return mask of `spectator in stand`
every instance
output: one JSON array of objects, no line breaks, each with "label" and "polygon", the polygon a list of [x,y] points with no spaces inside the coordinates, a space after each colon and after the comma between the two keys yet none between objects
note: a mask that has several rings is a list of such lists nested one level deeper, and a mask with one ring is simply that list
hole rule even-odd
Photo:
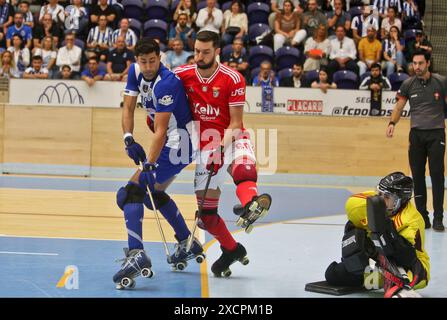
[{"label": "spectator in stand", "polygon": [[328,65],[328,69],[330,78],[332,79],[332,75],[337,71],[342,69],[346,69],[354,72],[358,75],[358,67],[355,61],[357,57],[357,50],[354,41],[350,38],[345,35],[346,34],[345,30],[343,26],[338,26],[336,30],[336,38],[331,41],[331,49],[329,57],[330,61]]},{"label": "spectator in stand", "polygon": [[389,7],[387,11],[387,17],[382,20],[381,29],[381,39],[385,39],[390,30],[391,26],[396,26],[400,32],[401,30],[402,32],[402,25],[401,21],[396,15],[396,8],[394,7]]},{"label": "spectator in stand", "polygon": [[117,24],[116,21],[116,13],[112,6],[108,5],[108,0],[98,0],[98,3],[95,7],[94,5],[90,15],[90,22],[94,25],[95,25],[99,24],[99,20],[101,15],[105,15],[107,20],[107,25],[112,26],[110,27],[115,28]]},{"label": "spectator in stand", "polygon": [[112,45],[114,48],[118,48],[116,42],[119,37],[124,37],[127,49],[133,52],[135,48],[136,43],[138,39],[135,33],[132,29],[129,28],[129,20],[126,18],[121,19],[121,20],[119,24],[120,28],[114,31],[112,35]]},{"label": "spectator in stand", "polygon": [[182,13],[178,15],[177,23],[175,27],[170,29],[169,36],[169,47],[172,48],[174,40],[178,39],[182,41],[184,46],[185,50],[190,51],[194,51],[194,43],[196,35],[193,29],[187,25],[187,17],[188,17],[186,13]]},{"label": "spectator in stand", "polygon": [[336,84],[331,82],[326,68],[322,67],[319,71],[319,78],[311,84],[311,88],[319,88],[322,92],[326,94],[328,89],[334,89],[338,88]]},{"label": "spectator in stand", "polygon": [[[284,2],[287,0],[271,0],[271,12],[268,19],[270,28],[274,30],[274,24],[276,19],[276,15],[278,14],[282,14],[284,11]],[[299,16],[302,12],[302,10],[300,10],[300,0],[291,0],[295,9],[294,10]]]},{"label": "spectator in stand", "polygon": [[382,19],[386,18],[387,14],[387,9],[390,7],[396,7],[397,10],[399,14],[402,12],[401,0],[374,0],[374,2],[372,6],[375,10],[378,10],[379,15]]},{"label": "spectator in stand", "polygon": [[66,65],[70,66],[72,71],[72,75],[73,79],[79,79],[81,62],[82,55],[82,51],[80,47],[79,47],[74,44],[75,38],[75,34],[67,34],[65,37],[65,41],[66,45],[58,50],[56,64],[61,70],[62,66]]},{"label": "spectator in stand", "polygon": [[[306,33],[306,37],[312,36],[317,28],[321,25],[324,25],[327,29],[328,23],[326,16],[320,11],[318,9],[317,0],[308,0],[308,10],[304,12],[303,17],[303,28],[305,28]],[[298,44],[305,40],[304,33],[298,39],[294,39],[293,45]],[[298,33],[301,34],[301,31]]]},{"label": "spectator in stand", "polygon": [[53,42],[56,48],[62,36],[61,29],[57,27],[57,26],[53,21],[50,14],[46,14],[43,16],[42,23],[36,25],[33,32],[33,44],[34,48],[41,48],[42,46],[41,40],[45,37],[50,36],[53,38]]},{"label": "spectator in stand", "polygon": [[304,71],[307,72],[307,71],[320,69],[322,65],[326,66],[328,63],[328,57],[331,49],[331,45],[329,40],[327,37],[327,29],[324,25],[320,25],[318,29],[315,29],[313,37],[307,39],[305,45],[304,53],[307,58],[306,59],[304,65]]},{"label": "spectator in stand", "polygon": [[61,71],[59,75],[58,76],[59,79],[66,80],[70,80],[72,79],[72,75],[71,68],[69,65],[63,65],[61,69]]},{"label": "spectator in stand", "polygon": [[56,64],[57,51],[54,50],[53,40],[51,36],[46,36],[42,41],[42,48],[35,48],[34,52],[34,56],[38,56],[42,57],[42,67],[46,68],[49,72],[49,78],[53,78],[56,71],[56,67],[55,62]]},{"label": "spectator in stand", "polygon": [[22,13],[24,18],[24,24],[30,27],[31,29],[34,28],[34,19],[33,14],[30,10],[30,3],[27,1],[21,1],[19,4],[18,8],[20,13]]},{"label": "spectator in stand", "polygon": [[273,70],[272,69],[272,64],[268,61],[263,61],[260,66],[260,71],[257,77],[254,78],[252,84],[254,86],[262,86],[269,85],[273,87],[277,87],[279,86],[279,82]]},{"label": "spectator in stand", "polygon": [[88,58],[95,56],[100,58],[100,61],[105,61],[108,55],[109,49],[113,46],[111,45],[113,30],[107,26],[107,19],[106,15],[100,15],[98,21],[98,25],[92,28],[89,33],[87,38],[86,45],[87,49],[85,53]]},{"label": "spectator in stand", "polygon": [[191,54],[191,52],[188,52],[183,50],[183,42],[180,40],[174,40],[173,45],[173,50],[168,51],[167,54],[167,63],[166,67],[172,70],[182,65],[186,64],[186,60]]},{"label": "spectator in stand", "polygon": [[[429,53],[431,56],[432,50],[433,52],[433,47],[431,43],[425,36],[423,32],[419,30],[420,31],[417,31],[415,36],[415,40],[414,40],[410,42],[405,46],[406,50],[405,55],[406,61],[412,61],[413,54],[417,51],[421,51]],[[407,68],[408,66],[408,72],[410,76],[414,76],[414,71],[412,63],[408,63]],[[430,61],[430,65],[429,69],[432,73],[433,68],[432,70],[433,61]]]},{"label": "spectator in stand", "polygon": [[25,45],[28,49],[31,48],[32,41],[32,29],[28,26],[24,24],[24,17],[22,13],[18,12],[14,14],[14,24],[8,28],[6,38],[6,43],[7,47],[11,47],[11,40],[14,35],[19,34],[25,43]]},{"label": "spectator in stand", "polygon": [[17,70],[14,62],[12,53],[9,51],[4,51],[1,53],[0,60],[0,77],[5,78],[16,78],[20,77]]},{"label": "spectator in stand", "polygon": [[334,10],[327,13],[328,25],[328,29],[329,39],[335,38],[335,31],[338,26],[344,26],[345,32],[349,32],[351,25],[351,17],[349,13],[343,11],[343,4],[342,0],[334,0]]},{"label": "spectator in stand", "polygon": [[81,75],[82,80],[84,80],[90,87],[94,85],[96,81],[104,80],[103,79],[105,75],[105,72],[99,68],[99,65],[97,60],[96,57],[91,57],[88,59],[88,63]]},{"label": "spectator in stand", "polygon": [[283,6],[283,13],[277,13],[275,21],[275,33],[273,37],[274,50],[275,52],[285,44],[283,43],[287,43],[291,46],[294,41],[297,42],[301,41],[302,33],[306,31],[300,30],[301,26],[301,23],[297,13],[294,12],[294,8],[293,3],[289,0],[285,0]]},{"label": "spectator in stand", "polygon": [[190,55],[187,59],[186,64],[189,65],[193,65],[195,64],[194,55]]},{"label": "spectator in stand", "polygon": [[200,29],[200,31],[205,30],[209,30],[220,34],[220,29],[222,25],[223,19],[223,14],[221,10],[216,7],[216,0],[207,0],[207,7],[203,8],[204,9],[199,10],[198,16],[196,20],[196,24]]},{"label": "spectator in stand", "polygon": [[222,38],[224,45],[229,44],[233,42],[234,38],[241,38],[245,42],[247,38],[248,26],[248,18],[246,14],[243,10],[243,4],[238,0],[233,0],[230,9],[225,11],[223,16],[222,31]]},{"label": "spectator in stand", "polygon": [[367,29],[370,25],[374,26],[376,30],[379,30],[379,23],[377,18],[372,14],[372,10],[368,6],[364,5],[361,10],[362,14],[353,18],[351,25],[353,40],[358,44],[363,37],[366,37],[367,33]]},{"label": "spectator in stand", "polygon": [[0,0],[0,43],[3,43],[6,37],[6,35],[8,27],[12,25],[13,23],[14,9],[10,3],[9,3],[5,0]]},{"label": "spectator in stand", "polygon": [[107,73],[104,77],[104,80],[115,81],[127,81],[128,71],[131,64],[134,60],[134,54],[126,46],[125,38],[123,36],[119,36],[116,40],[116,48],[109,53],[107,65]]},{"label": "spectator in stand", "polygon": [[48,0],[48,4],[42,6],[40,11],[39,18],[39,22],[43,24],[43,19],[46,14],[50,14],[53,21],[58,27],[61,27],[65,20],[64,8],[60,5],[58,4],[58,0]]},{"label": "spectator in stand", "polygon": [[386,76],[388,77],[396,71],[399,72],[403,72],[403,68],[406,64],[404,55],[403,51],[405,47],[404,39],[401,38],[399,30],[396,26],[392,26],[389,33],[386,38],[382,42],[382,44],[384,63],[386,70]]},{"label": "spectator in stand", "polygon": [[31,66],[26,69],[23,75],[24,80],[25,79],[48,79],[49,75],[49,73],[47,69],[42,66],[42,57],[40,56],[33,56]]},{"label": "spectator in stand", "polygon": [[195,1],[196,0],[180,0],[180,1],[176,8],[173,18],[174,21],[178,23],[178,20],[181,14],[186,14],[187,16],[187,26],[192,29],[194,25],[196,20],[197,16]]},{"label": "spectator in stand", "polygon": [[417,3],[413,0],[407,0],[403,3],[402,20],[403,28],[404,30],[417,26],[418,29],[422,29],[422,25],[420,19],[420,14]]},{"label": "spectator in stand", "polygon": [[358,64],[359,68],[359,74],[360,76],[367,71],[370,70],[371,66],[376,63],[380,63],[382,54],[382,46],[381,42],[377,38],[377,32],[374,26],[368,26],[367,36],[360,41],[358,46],[359,58]]},{"label": "spectator in stand", "polygon": [[303,73],[303,68],[302,64],[298,63],[295,63],[292,68],[292,76],[281,79],[279,85],[281,87],[288,87],[301,88],[306,87],[306,84],[304,80]]},{"label": "spectator in stand", "polygon": [[73,0],[71,6],[67,6],[64,13],[65,15],[65,33],[76,33],[78,36],[85,33],[88,27],[89,21],[87,9],[82,5],[82,0]]},{"label": "spectator in stand", "polygon": [[371,75],[368,76],[364,78],[359,87],[360,90],[366,90],[377,91],[381,90],[390,91],[392,87],[390,82],[388,78],[383,76],[381,70],[381,65],[377,63],[371,66]]},{"label": "spectator in stand", "polygon": [[247,74],[249,66],[248,62],[248,58],[246,54],[243,53],[243,49],[244,47],[242,39],[238,38],[235,38],[232,45],[232,52],[222,57],[222,63],[228,66],[230,62],[231,63],[236,63],[236,65],[235,69],[240,72],[243,76],[247,78],[248,74]]},{"label": "spectator in stand", "polygon": [[28,48],[24,46],[23,40],[22,38],[19,34],[15,34],[12,38],[12,46],[8,47],[8,52],[9,50],[12,54],[15,68],[20,76],[21,77],[26,68],[29,66],[30,62],[30,52]]}]

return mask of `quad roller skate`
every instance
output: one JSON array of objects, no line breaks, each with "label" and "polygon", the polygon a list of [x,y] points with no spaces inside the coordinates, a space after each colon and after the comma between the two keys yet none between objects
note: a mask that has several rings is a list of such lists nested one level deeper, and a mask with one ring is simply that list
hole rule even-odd
[{"label": "quad roller skate", "polygon": [[237,243],[237,247],[234,251],[229,251],[221,247],[222,253],[218,260],[215,261],[211,268],[211,270],[216,277],[220,277],[222,276],[226,278],[230,276],[232,272],[229,267],[237,261],[246,266],[249,262],[246,249],[239,243]]},{"label": "quad roller skate", "polygon": [[130,289],[134,288],[136,284],[134,279],[141,275],[144,278],[151,278],[154,274],[151,268],[152,266],[150,258],[146,255],[145,251],[141,249],[134,249],[129,251],[127,248],[124,248],[125,255],[126,257],[117,261],[123,261],[123,262],[120,270],[114,275],[113,280],[116,285],[116,290]]},{"label": "quad roller skate", "polygon": [[250,233],[253,229],[253,223],[257,221],[259,218],[263,218],[267,215],[271,205],[272,199],[270,195],[266,194],[262,194],[253,198],[254,199],[244,206],[238,205],[234,206],[234,213],[240,216],[237,221],[236,225],[245,228],[245,232]]},{"label": "quad roller skate", "polygon": [[206,256],[203,252],[203,249],[199,241],[195,237],[188,252],[186,252],[186,248],[188,241],[188,237],[186,240],[180,241],[176,244],[175,253],[171,255],[168,262],[172,265],[172,270],[175,271],[179,270],[180,271],[184,270],[187,266],[187,261],[195,258],[196,262],[200,264],[204,261]]}]

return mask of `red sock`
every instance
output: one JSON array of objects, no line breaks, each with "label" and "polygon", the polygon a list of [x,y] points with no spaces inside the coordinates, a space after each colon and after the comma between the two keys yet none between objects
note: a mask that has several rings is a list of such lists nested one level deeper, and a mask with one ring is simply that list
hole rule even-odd
[{"label": "red sock", "polygon": [[244,181],[246,182],[242,182],[237,185],[236,194],[240,201],[242,205],[243,206],[244,206],[249,202],[251,201],[253,197],[257,195],[257,186],[256,182],[250,181]]},{"label": "red sock", "polygon": [[227,228],[222,218],[216,214],[211,215],[203,215],[201,218],[206,229],[221,245],[224,249],[231,251],[235,250],[237,246],[237,243]]}]

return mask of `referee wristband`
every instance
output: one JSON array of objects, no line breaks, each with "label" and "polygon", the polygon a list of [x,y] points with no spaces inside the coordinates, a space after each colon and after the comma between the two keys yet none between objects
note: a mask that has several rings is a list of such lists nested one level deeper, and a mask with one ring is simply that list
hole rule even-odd
[{"label": "referee wristband", "polygon": [[394,126],[397,124],[395,122],[391,121],[390,121],[388,125],[392,125]]}]

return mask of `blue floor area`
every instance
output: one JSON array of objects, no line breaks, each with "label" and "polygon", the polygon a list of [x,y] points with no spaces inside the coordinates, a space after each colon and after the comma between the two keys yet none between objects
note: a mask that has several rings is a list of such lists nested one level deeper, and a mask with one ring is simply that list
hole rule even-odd
[{"label": "blue floor area", "polygon": [[[122,291],[116,290],[112,278],[121,265],[114,261],[123,257],[122,247],[127,246],[126,242],[118,241],[55,239],[8,237],[0,237],[0,275],[0,297],[201,297],[201,286],[199,265],[193,261],[189,263],[187,269],[181,272],[173,272],[167,263],[165,254],[161,243],[145,243],[145,247],[151,258],[155,275],[152,279],[136,278],[137,285],[135,289]],[[68,290],[64,287],[59,289],[56,286],[67,265],[74,265],[78,267],[79,273],[79,289]],[[35,255],[39,253],[44,254],[58,254],[56,255]],[[22,254],[13,254],[17,252]]]}]

